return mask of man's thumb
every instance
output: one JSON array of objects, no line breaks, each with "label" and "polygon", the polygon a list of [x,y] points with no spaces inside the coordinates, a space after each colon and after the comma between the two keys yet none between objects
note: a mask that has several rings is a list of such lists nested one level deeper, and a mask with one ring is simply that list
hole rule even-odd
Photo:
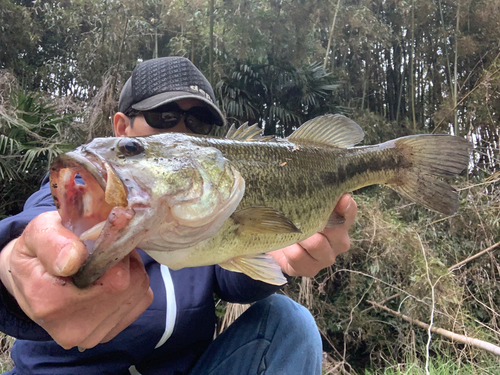
[{"label": "man's thumb", "polygon": [[88,253],[86,247],[80,242],[74,241],[70,241],[61,249],[55,261],[54,267],[59,276],[70,276],[76,273],[83,263],[87,257]]}]

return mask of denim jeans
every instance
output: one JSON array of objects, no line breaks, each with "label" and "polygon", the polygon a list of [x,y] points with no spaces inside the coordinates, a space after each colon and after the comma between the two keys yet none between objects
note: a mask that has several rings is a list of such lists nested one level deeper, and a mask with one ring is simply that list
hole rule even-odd
[{"label": "denim jeans", "polygon": [[211,344],[192,370],[189,375],[252,375],[256,374],[313,375],[320,375],[322,364],[322,342],[315,321],[307,309],[288,298],[282,295],[273,295],[254,304],[246,311],[219,336]]}]

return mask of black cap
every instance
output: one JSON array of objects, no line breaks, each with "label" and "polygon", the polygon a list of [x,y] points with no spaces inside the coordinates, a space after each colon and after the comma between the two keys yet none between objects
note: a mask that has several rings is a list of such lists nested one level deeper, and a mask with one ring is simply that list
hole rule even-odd
[{"label": "black cap", "polygon": [[119,100],[119,111],[125,113],[131,109],[142,111],[150,110],[171,102],[186,98],[194,98],[204,101],[212,111],[215,116],[221,119],[220,125],[225,124],[225,118],[216,104],[213,90],[209,82],[190,60],[183,57],[172,56],[153,59],[145,61],[136,66],[132,73],[132,75],[125,84],[121,92]]}]

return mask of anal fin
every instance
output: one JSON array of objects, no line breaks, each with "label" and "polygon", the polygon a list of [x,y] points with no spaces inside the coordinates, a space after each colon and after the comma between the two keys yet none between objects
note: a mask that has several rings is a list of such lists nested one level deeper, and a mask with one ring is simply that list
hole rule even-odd
[{"label": "anal fin", "polygon": [[248,257],[236,257],[231,259],[226,262],[219,264],[220,267],[230,271],[243,273],[253,279],[275,285],[284,285],[287,281],[283,274],[279,265],[271,255],[267,254],[259,254],[259,255]]}]

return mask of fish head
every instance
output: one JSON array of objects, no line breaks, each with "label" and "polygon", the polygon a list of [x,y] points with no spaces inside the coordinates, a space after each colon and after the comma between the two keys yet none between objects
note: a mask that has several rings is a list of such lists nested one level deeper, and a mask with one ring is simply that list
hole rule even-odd
[{"label": "fish head", "polygon": [[[87,246],[90,253],[108,253],[98,257],[111,258],[117,262],[141,243],[153,243],[156,251],[162,245],[167,251],[177,247],[189,247],[215,234],[226,219],[233,213],[244,194],[244,179],[217,148],[201,146],[193,142],[190,136],[171,133],[145,137],[123,137],[99,138],[71,152],[58,156],[51,166],[50,173],[51,192],[64,226],[80,236]],[[78,183],[77,174],[83,179],[84,184]],[[113,264],[107,259],[106,269]],[[99,260],[101,269],[104,261]]]}]

